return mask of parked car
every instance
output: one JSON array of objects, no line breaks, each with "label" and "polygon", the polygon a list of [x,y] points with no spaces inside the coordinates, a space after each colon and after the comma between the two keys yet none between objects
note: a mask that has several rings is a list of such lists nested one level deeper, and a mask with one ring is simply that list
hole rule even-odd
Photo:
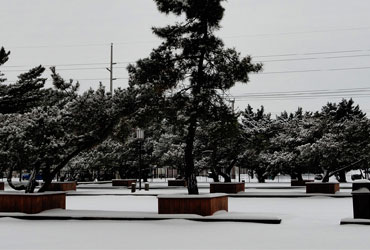
[{"label": "parked car", "polygon": [[[29,180],[31,174],[30,173],[26,173],[22,175],[22,180]],[[36,180],[43,180],[42,175],[40,174],[38,175],[36,175]]]},{"label": "parked car", "polygon": [[360,174],[355,174],[351,175],[351,177],[352,181],[362,179],[362,175]]},{"label": "parked car", "polygon": [[322,180],[323,178],[323,177],[320,173],[319,175],[315,175],[314,179],[317,180]]}]

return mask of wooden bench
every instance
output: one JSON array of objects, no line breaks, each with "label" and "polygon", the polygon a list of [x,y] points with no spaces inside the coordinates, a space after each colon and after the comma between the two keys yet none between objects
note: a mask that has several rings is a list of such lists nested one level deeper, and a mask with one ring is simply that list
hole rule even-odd
[{"label": "wooden bench", "polygon": [[66,182],[51,182],[46,189],[46,191],[76,191],[76,187],[77,183],[74,181],[70,181]]},{"label": "wooden bench", "polygon": [[168,186],[179,186],[186,187],[187,185],[186,180],[182,179],[178,180],[168,180]]},{"label": "wooden bench", "polygon": [[314,182],[314,180],[305,180],[291,179],[291,186],[304,186],[307,184],[305,183]]},{"label": "wooden bench", "polygon": [[157,196],[158,200],[158,214],[196,214],[204,216],[208,216],[213,214],[217,211],[222,210],[228,211],[228,196],[225,194],[203,194],[199,195],[161,195]]},{"label": "wooden bench", "polygon": [[223,183],[213,182],[215,183],[210,183],[210,193],[233,193],[244,192],[245,190],[245,183],[243,182],[229,182]]},{"label": "wooden bench", "polygon": [[311,183],[306,183],[306,193],[320,193],[331,194],[335,194],[340,188],[339,183],[333,183],[335,182],[329,183],[330,182],[325,183],[321,182],[309,182]]},{"label": "wooden bench", "polygon": [[0,212],[19,212],[23,213],[32,214],[39,213],[46,210],[58,208],[65,209],[66,201],[66,192],[56,192],[34,193],[28,193],[6,192],[0,192]]},{"label": "wooden bench", "polygon": [[124,186],[131,187],[132,182],[133,183],[135,183],[138,181],[135,179],[113,179],[112,182],[112,186]]}]

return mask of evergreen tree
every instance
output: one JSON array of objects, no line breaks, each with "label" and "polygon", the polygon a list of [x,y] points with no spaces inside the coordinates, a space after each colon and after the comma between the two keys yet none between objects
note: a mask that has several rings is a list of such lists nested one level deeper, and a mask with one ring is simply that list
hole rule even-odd
[{"label": "evergreen tree", "polygon": [[[222,41],[213,34],[220,28],[220,22],[223,16],[224,9],[221,5],[222,0],[155,0],[159,11],[166,14],[172,14],[184,17],[184,21],[161,28],[153,28],[153,33],[164,40],[158,48],[154,49],[148,58],[137,61],[136,65],[130,65],[128,69],[130,77],[129,84],[143,90],[140,96],[157,95],[156,100],[165,100],[165,105],[160,109],[176,122],[180,118],[176,115],[182,115],[180,126],[186,131],[184,138],[185,146],[184,150],[185,164],[185,174],[188,185],[188,194],[199,194],[196,179],[196,170],[194,162],[194,145],[197,128],[200,120],[205,119],[213,103],[220,98],[221,93],[231,88],[237,82],[249,82],[248,73],[261,71],[262,65],[251,63],[251,57],[242,57],[233,49],[225,49]],[[153,107],[153,102],[147,98],[146,105]],[[157,101],[159,107],[164,104]]]},{"label": "evergreen tree", "polygon": [[[0,66],[6,63],[9,59],[10,51],[5,51],[4,47],[1,47],[0,52]],[[5,80],[6,82],[6,78],[1,78],[5,75],[0,71],[0,83],[4,82]]]},{"label": "evergreen tree", "polygon": [[211,114],[206,121],[201,121],[196,136],[195,153],[197,160],[197,162],[203,170],[211,169],[211,175],[215,182],[219,182],[219,174],[223,177],[225,182],[231,182],[231,170],[237,165],[240,155],[244,152],[246,143],[244,141],[243,132],[240,124],[238,121],[238,114],[231,113],[227,106],[220,106],[225,104],[222,101],[217,108],[209,112]]},{"label": "evergreen tree", "polygon": [[369,148],[368,138],[370,137],[369,130],[369,121],[361,110],[357,104],[355,107],[353,99],[347,100],[343,99],[339,104],[329,103],[322,108],[321,112],[315,115],[319,128],[316,140],[301,146],[300,149],[306,160],[314,166],[318,167],[324,175],[323,182],[327,182],[331,176],[337,176],[340,182],[346,182],[345,173],[351,169],[366,168],[368,162]]},{"label": "evergreen tree", "polygon": [[265,182],[265,180],[271,172],[270,168],[271,154],[274,150],[272,142],[272,138],[278,134],[280,126],[271,119],[271,113],[265,113],[263,106],[255,112],[249,104],[243,113],[242,111],[242,118],[243,134],[245,146],[244,152],[240,157],[240,165],[247,168],[253,177],[255,173],[259,182]]}]

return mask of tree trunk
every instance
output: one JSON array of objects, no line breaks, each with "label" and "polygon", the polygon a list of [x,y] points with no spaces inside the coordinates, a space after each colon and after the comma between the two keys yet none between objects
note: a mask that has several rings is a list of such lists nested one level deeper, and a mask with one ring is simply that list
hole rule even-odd
[{"label": "tree trunk", "polygon": [[22,184],[18,186],[15,186],[12,181],[12,176],[14,169],[13,171],[13,167],[10,167],[7,178],[7,183],[8,181],[9,186],[15,190],[25,190],[26,188],[26,186]]},{"label": "tree trunk", "polygon": [[225,175],[226,176],[222,175],[225,179],[225,182],[231,182],[231,172],[235,165],[237,161],[237,159],[234,159],[225,170]]},{"label": "tree trunk", "polygon": [[38,172],[37,169],[33,169],[29,178],[29,181],[26,187],[26,188],[25,192],[28,193],[33,193],[36,186],[36,177]]},{"label": "tree trunk", "polygon": [[214,182],[220,182],[218,173],[215,171],[213,170],[215,169],[211,169],[211,177],[212,177]]},{"label": "tree trunk", "polygon": [[188,133],[186,138],[185,157],[185,175],[187,183],[188,193],[189,194],[199,194],[195,172],[194,161],[193,151],[196,126],[197,119],[195,114],[193,114],[190,118],[190,123],[188,129]]},{"label": "tree trunk", "polygon": [[346,173],[343,169],[343,171],[340,171],[338,174],[338,178],[337,178],[340,183],[345,183],[347,182],[346,177]]},{"label": "tree trunk", "polygon": [[297,173],[296,176],[297,180],[299,181],[303,181],[303,178],[301,173]]},{"label": "tree trunk", "polygon": [[220,175],[224,178],[224,182],[227,182],[225,183],[230,182],[231,182],[231,177],[228,173],[224,173],[220,172]]},{"label": "tree trunk", "polygon": [[257,178],[259,183],[265,183],[265,177],[262,175],[257,174]]},{"label": "tree trunk", "polygon": [[330,174],[330,172],[328,171],[324,171],[324,176],[322,180],[322,182],[329,182]]},{"label": "tree trunk", "polygon": [[262,171],[260,170],[258,171],[256,171],[256,176],[258,180],[259,183],[265,183],[266,177],[265,178],[265,173],[262,169]]}]

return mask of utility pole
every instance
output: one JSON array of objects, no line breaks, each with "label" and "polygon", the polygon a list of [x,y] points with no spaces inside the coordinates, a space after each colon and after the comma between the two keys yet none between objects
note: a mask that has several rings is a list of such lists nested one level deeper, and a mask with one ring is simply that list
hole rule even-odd
[{"label": "utility pole", "polygon": [[[234,114],[235,110],[235,99],[232,99],[228,101],[231,103],[232,111]],[[240,183],[241,181],[241,168],[242,167],[238,166],[238,177]]]},{"label": "utility pole", "polygon": [[117,79],[115,78],[113,78],[113,65],[117,64],[113,62],[113,43],[111,43],[110,58],[110,68],[106,68],[110,73],[110,91],[113,96],[113,81]]}]

